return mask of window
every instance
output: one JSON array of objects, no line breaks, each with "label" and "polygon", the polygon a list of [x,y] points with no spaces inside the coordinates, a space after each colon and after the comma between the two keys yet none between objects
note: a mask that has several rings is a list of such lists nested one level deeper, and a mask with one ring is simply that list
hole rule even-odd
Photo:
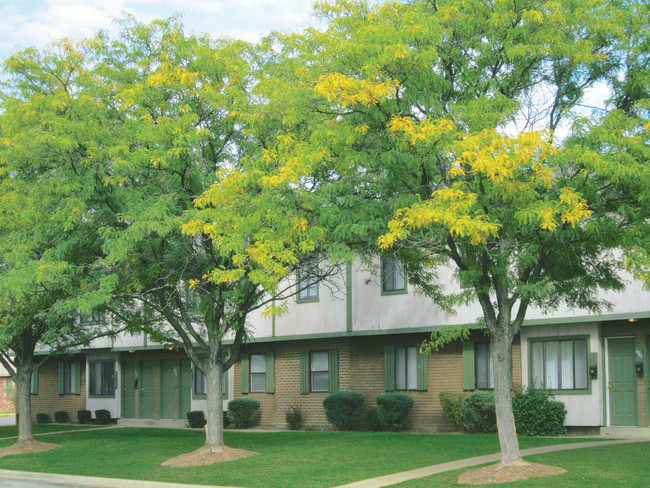
[{"label": "window", "polygon": [[395,390],[417,390],[417,348],[413,346],[411,347],[395,347]]},{"label": "window", "polygon": [[586,338],[575,339],[547,340],[531,341],[531,383],[549,390],[585,390],[589,389],[587,363],[588,351]]},{"label": "window", "polygon": [[267,363],[266,355],[262,354],[250,354],[250,392],[266,392],[266,361]]},{"label": "window", "polygon": [[30,387],[30,394],[38,395],[39,381],[39,370],[37,369],[32,372],[31,376]]},{"label": "window", "polygon": [[310,352],[310,392],[325,392],[329,391],[329,360],[327,351],[319,351],[315,352]]},{"label": "window", "polygon": [[392,258],[383,258],[381,266],[382,286],[382,293],[402,293],[406,291],[406,282],[404,270],[404,267],[399,260]]},{"label": "window", "polygon": [[105,318],[104,313],[100,311],[94,310],[89,314],[80,314],[80,324],[94,324],[104,322]]},{"label": "window", "polygon": [[[206,376],[195,367],[193,397],[202,396],[200,397],[207,396],[207,385]],[[222,394],[223,398],[227,398],[227,385],[228,387],[227,378],[227,372],[224,371],[222,377]]]},{"label": "window", "polygon": [[58,374],[59,378],[59,394],[80,394],[80,365],[79,361],[61,361],[59,364],[59,370]]},{"label": "window", "polygon": [[98,361],[89,363],[89,396],[115,396],[115,365],[114,361]]},{"label": "window", "polygon": [[315,260],[311,260],[305,264],[303,269],[299,271],[297,276],[298,280],[298,302],[312,302],[318,300],[318,289],[317,268],[317,264]]},{"label": "window", "polygon": [[483,343],[474,343],[475,351],[475,388],[481,390],[494,389],[494,378],[490,344],[483,342]]}]

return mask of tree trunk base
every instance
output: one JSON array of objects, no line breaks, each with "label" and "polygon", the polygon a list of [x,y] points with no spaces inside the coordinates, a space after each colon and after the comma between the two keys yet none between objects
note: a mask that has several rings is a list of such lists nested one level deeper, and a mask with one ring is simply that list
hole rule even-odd
[{"label": "tree trunk base", "polygon": [[163,466],[182,467],[187,466],[197,466],[208,465],[221,462],[233,461],[242,458],[256,455],[259,453],[239,449],[235,449],[224,446],[209,446],[207,445],[191,453],[183,454],[167,460],[160,464]]},{"label": "tree trunk base", "polygon": [[0,457],[10,455],[19,454],[48,451],[62,447],[62,446],[58,444],[40,442],[32,439],[28,440],[19,441],[12,445],[2,449],[0,449]]},{"label": "tree trunk base", "polygon": [[537,477],[552,476],[566,473],[566,470],[556,467],[534,463],[530,463],[523,460],[507,466],[500,463],[498,464],[468,471],[460,475],[458,479],[459,484],[477,485],[484,484],[497,484]]}]

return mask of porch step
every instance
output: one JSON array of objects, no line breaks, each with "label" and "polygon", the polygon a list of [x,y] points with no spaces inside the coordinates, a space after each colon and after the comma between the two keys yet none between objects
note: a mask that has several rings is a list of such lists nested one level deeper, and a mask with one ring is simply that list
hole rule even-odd
[{"label": "porch step", "polygon": [[610,436],[620,438],[626,438],[630,437],[635,438],[650,438],[650,428],[624,427],[600,427],[600,434],[603,436]]},{"label": "porch step", "polygon": [[141,419],[121,419],[121,418],[117,420],[117,425],[121,426],[130,427],[143,427],[166,428],[184,428],[188,426],[187,421],[185,420],[163,420]]}]

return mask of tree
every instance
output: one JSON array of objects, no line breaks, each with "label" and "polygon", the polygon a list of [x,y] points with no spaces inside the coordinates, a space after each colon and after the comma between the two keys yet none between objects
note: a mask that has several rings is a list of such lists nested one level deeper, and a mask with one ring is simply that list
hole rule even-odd
[{"label": "tree", "polygon": [[43,52],[28,50],[17,54],[5,62],[7,80],[3,85],[0,121],[0,308],[0,360],[15,381],[18,390],[19,442],[32,441],[30,391],[32,373],[50,356],[89,342],[97,336],[111,333],[106,324],[90,326],[79,321],[79,312],[88,313],[100,308],[109,300],[113,286],[112,278],[106,277],[100,262],[102,255],[98,230],[115,219],[115,215],[105,203],[110,200],[110,192],[103,183],[101,160],[97,158],[97,149],[103,140],[106,121],[101,119],[87,76],[89,50],[68,40],[62,40]]},{"label": "tree", "polygon": [[[353,0],[321,5],[320,12],[330,22],[326,33],[308,31],[301,36],[278,37],[281,67],[275,74],[278,100],[288,92],[296,95],[291,104],[281,103],[284,136],[299,141],[277,156],[277,161],[292,161],[301,154],[319,155],[320,162],[308,163],[310,178],[317,178],[326,232],[361,253],[389,251],[404,262],[410,280],[442,306],[449,308],[470,298],[478,301],[492,341],[497,418],[503,465],[521,461],[511,406],[511,345],[531,306],[550,311],[561,303],[593,310],[608,306],[599,297],[599,289],[622,289],[620,252],[634,242],[643,250],[639,229],[647,224],[642,190],[647,193],[648,96],[643,84],[648,66],[646,30],[649,9],[640,2],[555,2],[419,1],[372,6]],[[610,87],[595,115],[583,116],[578,110],[589,89]],[[456,294],[434,279],[440,266],[452,266],[462,289]],[[617,151],[624,146],[636,148],[623,156]],[[461,330],[443,337],[460,337]],[[610,132],[603,144],[603,131]]]}]

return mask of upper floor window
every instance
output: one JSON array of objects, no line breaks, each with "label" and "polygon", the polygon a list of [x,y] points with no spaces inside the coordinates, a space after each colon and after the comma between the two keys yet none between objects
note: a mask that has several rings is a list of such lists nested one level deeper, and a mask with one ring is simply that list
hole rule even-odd
[{"label": "upper floor window", "polygon": [[88,314],[80,314],[80,324],[92,324],[101,323],[105,320],[105,316],[103,312],[95,310]]},{"label": "upper floor window", "polygon": [[588,356],[587,338],[569,339],[537,340],[531,341],[531,380],[537,386],[550,390],[585,390],[589,389],[587,360]]},{"label": "upper floor window", "polygon": [[406,290],[406,281],[403,264],[395,258],[386,257],[381,260],[381,271],[382,293],[404,293]]},{"label": "upper floor window", "polygon": [[313,260],[309,260],[297,274],[298,284],[298,301],[303,302],[314,301],[318,301],[318,292],[317,263]]}]

